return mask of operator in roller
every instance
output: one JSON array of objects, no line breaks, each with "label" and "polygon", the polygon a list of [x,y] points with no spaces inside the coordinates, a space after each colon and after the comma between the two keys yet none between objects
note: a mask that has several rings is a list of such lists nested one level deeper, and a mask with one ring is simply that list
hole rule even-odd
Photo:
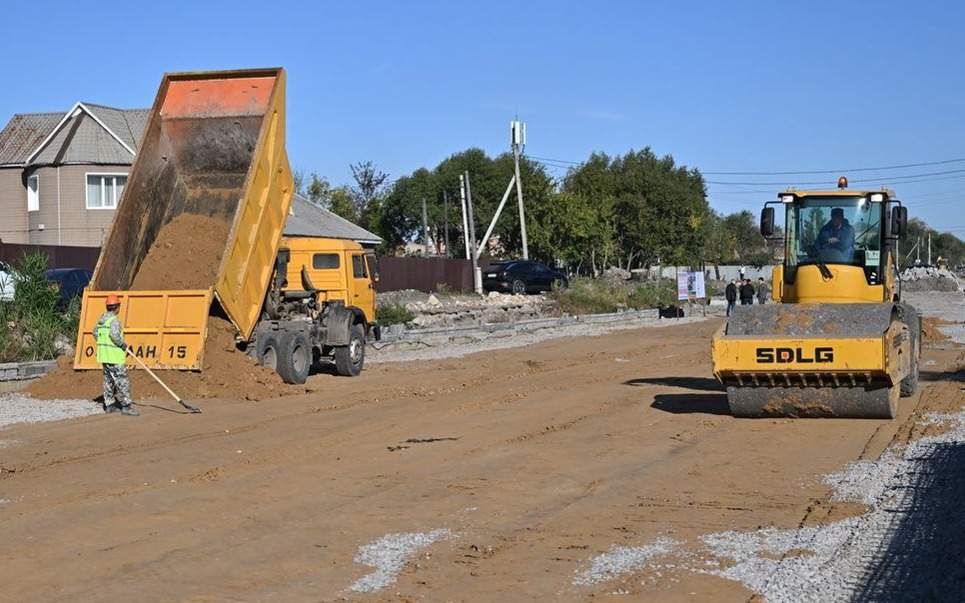
[{"label": "operator in roller", "polygon": [[854,254],[855,234],[853,228],[844,216],[843,208],[832,208],[831,213],[831,220],[821,228],[816,241],[817,248],[822,259],[826,261],[835,261],[848,262],[852,260]]},{"label": "operator in roller", "polygon": [[99,318],[94,328],[93,333],[97,346],[97,360],[103,367],[104,409],[107,413],[118,412],[130,416],[138,416],[139,412],[132,406],[131,386],[125,362],[127,349],[123,334],[123,329],[118,314],[120,307],[120,299],[116,294],[109,294],[106,299],[106,310]]}]

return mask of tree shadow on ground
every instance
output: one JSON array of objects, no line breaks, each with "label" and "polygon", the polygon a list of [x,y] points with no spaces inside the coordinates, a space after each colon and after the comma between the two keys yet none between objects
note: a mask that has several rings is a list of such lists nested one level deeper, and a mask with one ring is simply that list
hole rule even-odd
[{"label": "tree shadow on ground", "polygon": [[885,527],[888,533],[882,546],[864,573],[852,601],[961,601],[965,586],[965,539],[961,538],[962,529],[961,502],[965,497],[965,445],[957,443],[944,443],[929,447],[919,459],[921,463],[908,484],[894,490],[896,497],[887,505],[895,507],[891,524]]},{"label": "tree shadow on ground", "polygon": [[693,414],[731,415],[726,394],[718,393],[716,394],[657,394],[651,407],[655,409],[674,414]]},{"label": "tree shadow on ground", "polygon": [[725,391],[724,386],[714,379],[710,378],[692,377],[653,377],[651,378],[642,378],[632,379],[624,382],[625,385],[635,386],[652,385],[659,385],[677,387],[701,391],[710,391],[721,392]]}]

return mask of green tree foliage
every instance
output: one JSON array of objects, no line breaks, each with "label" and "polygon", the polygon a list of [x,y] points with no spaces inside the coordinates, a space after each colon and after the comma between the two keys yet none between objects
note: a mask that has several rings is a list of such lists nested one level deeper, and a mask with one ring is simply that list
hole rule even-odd
[{"label": "green tree foliage", "polygon": [[[569,172],[563,181],[562,192],[584,197],[597,211],[603,223],[608,224],[613,238],[611,248],[616,256],[603,258],[604,265],[613,262],[629,268],[660,263],[697,264],[702,260],[704,240],[711,213],[707,203],[703,180],[698,171],[677,165],[671,156],[658,157],[648,147],[640,151],[632,151],[620,157],[611,158],[604,154],[594,154],[584,163]],[[593,256],[596,250],[592,248],[586,251]]]},{"label": "green tree foliage", "polygon": [[901,268],[913,264],[918,255],[917,250],[905,259],[915,246],[920,241],[921,251],[920,256],[923,262],[927,262],[928,236],[931,235],[932,262],[936,263],[939,256],[947,260],[950,267],[954,267],[965,263],[965,242],[951,233],[941,233],[931,227],[919,218],[913,218],[909,220],[906,238],[901,244],[902,257],[900,262]]}]

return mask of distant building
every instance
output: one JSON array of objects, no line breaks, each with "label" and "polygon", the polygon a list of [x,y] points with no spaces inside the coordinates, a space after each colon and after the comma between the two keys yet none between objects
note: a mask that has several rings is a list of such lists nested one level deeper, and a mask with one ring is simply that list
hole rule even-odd
[{"label": "distant building", "polygon": [[382,242],[381,238],[344,218],[311,202],[300,194],[295,194],[284,231],[284,236],[320,237],[338,239],[353,240],[368,248],[374,248]]},{"label": "distant building", "polygon": [[145,109],[125,110],[88,103],[77,102],[67,113],[28,113],[15,115],[0,133],[0,240],[11,243],[99,246],[108,231],[146,124],[149,111]]}]

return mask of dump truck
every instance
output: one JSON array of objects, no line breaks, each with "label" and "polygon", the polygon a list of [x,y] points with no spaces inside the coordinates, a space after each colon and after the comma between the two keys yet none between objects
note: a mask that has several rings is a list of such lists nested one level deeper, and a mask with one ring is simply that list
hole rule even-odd
[{"label": "dump truck", "polygon": [[775,205],[784,210],[784,259],[772,272],[772,305],[737,306],[712,340],[714,375],[726,388],[731,414],[740,417],[773,416],[822,416],[894,419],[899,397],[912,395],[917,387],[921,339],[921,320],[915,308],[902,300],[896,261],[896,242],[907,233],[907,210],[890,190],[848,191],[846,178],[840,178],[838,190],[810,191],[788,190],[778,195],[778,200],[766,203],[761,214],[761,233],[768,238],[775,238]]},{"label": "dump truck", "polygon": [[153,369],[202,370],[210,315],[227,319],[236,331],[237,347],[278,372],[287,383],[304,383],[313,362],[331,356],[340,375],[359,375],[364,363],[366,336],[377,336],[374,285],[377,275],[374,257],[354,241],[282,236],[292,201],[294,184],[285,149],[285,71],[280,68],[267,69],[166,74],[162,80],[136,157],[82,304],[74,369],[98,369],[92,330],[109,294],[119,295],[126,339],[132,353]]}]

